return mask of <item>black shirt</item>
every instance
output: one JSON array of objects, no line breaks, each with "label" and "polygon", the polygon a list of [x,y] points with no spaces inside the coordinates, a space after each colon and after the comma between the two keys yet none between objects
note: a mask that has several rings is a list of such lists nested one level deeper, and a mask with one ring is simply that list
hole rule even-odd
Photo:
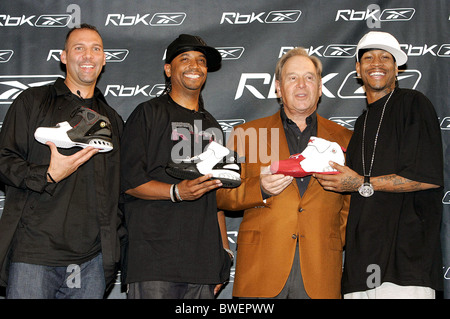
[{"label": "black shirt", "polygon": [[[25,177],[21,174],[4,173],[3,178],[7,185],[17,184],[18,187],[27,187],[33,189],[26,196],[21,218],[14,238],[12,261],[40,264],[51,266],[66,266],[73,263],[81,263],[90,259],[100,252],[100,229],[97,216],[97,195],[90,185],[95,185],[94,174],[104,174],[104,156],[97,154],[71,175],[57,184],[46,184],[45,173],[38,182],[38,176]],[[1,159],[3,167],[9,167],[10,171],[27,170],[26,165],[30,165],[28,169],[39,168],[46,169],[50,160],[49,147],[34,140],[33,134],[37,127],[52,127],[61,122],[69,120],[73,111],[79,107],[88,105],[99,113],[98,103],[93,99],[86,101],[71,93],[62,80],[58,79],[55,84],[56,96],[46,99],[41,99],[42,91],[47,88],[36,88],[25,91],[11,105],[2,130],[1,146],[2,150]],[[71,149],[57,149],[62,155],[70,155],[80,150],[79,146]],[[42,101],[39,110],[28,111],[34,100]],[[27,160],[29,164],[16,161],[12,152],[18,153]],[[9,197],[8,187],[5,195]],[[35,184],[41,184],[38,188]]]},{"label": "black shirt", "polygon": [[[362,291],[372,288],[367,285],[368,277],[372,274],[374,265],[380,267],[380,283],[389,282],[401,285],[412,285],[430,287],[439,290],[442,286],[442,275],[440,241],[440,225],[442,210],[442,188],[414,192],[396,193],[377,191],[370,198],[364,198],[357,192],[352,193],[347,227],[345,261],[343,279],[343,293]],[[386,107],[378,138],[371,177],[396,174],[411,180],[443,186],[443,155],[440,128],[436,113],[430,101],[422,93],[412,90],[396,88]],[[379,124],[383,107],[388,97],[387,95],[368,106],[369,112],[364,140],[366,152],[365,157],[366,173],[368,172],[374,146],[375,135]],[[365,112],[356,120],[354,132],[347,150],[347,165],[362,176],[362,136]]]},{"label": "black shirt", "polygon": [[[144,200],[125,195],[124,212],[129,235],[128,266],[127,282],[147,281],[151,280],[205,284],[221,283],[228,278],[228,273],[222,273],[223,265],[230,260],[223,248],[217,217],[217,208],[215,191],[208,193],[196,200],[174,203],[169,200]],[[199,112],[192,111],[177,104],[166,94],[138,105],[127,120],[122,141],[122,192],[153,180],[174,184],[182,181],[168,175],[165,169],[171,157],[191,157],[202,153],[207,144],[213,140],[222,143],[222,132],[219,124],[208,112],[201,107]]]},{"label": "black shirt", "polygon": [[[311,115],[306,118],[306,127],[302,132],[298,127],[295,122],[288,118],[284,111],[284,107],[282,107],[280,114],[286,137],[289,149],[291,155],[300,153],[306,148],[311,136],[316,136],[317,132],[317,116],[315,111]],[[301,197],[306,190],[311,177],[310,175],[305,177],[300,178],[296,178]]]}]

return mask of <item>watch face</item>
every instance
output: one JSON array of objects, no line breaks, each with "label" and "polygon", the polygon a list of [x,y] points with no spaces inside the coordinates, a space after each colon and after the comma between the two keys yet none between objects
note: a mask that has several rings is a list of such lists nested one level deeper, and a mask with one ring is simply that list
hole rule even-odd
[{"label": "watch face", "polygon": [[364,182],[359,188],[358,191],[359,192],[361,196],[365,197],[369,197],[373,195],[374,194],[374,190],[372,185],[369,183]]}]

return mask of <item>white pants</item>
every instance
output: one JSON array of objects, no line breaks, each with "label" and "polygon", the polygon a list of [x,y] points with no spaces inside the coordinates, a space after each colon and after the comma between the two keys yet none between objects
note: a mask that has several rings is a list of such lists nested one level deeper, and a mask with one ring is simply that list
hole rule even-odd
[{"label": "white pants", "polygon": [[388,282],[384,282],[378,287],[369,290],[350,293],[344,295],[344,299],[435,299],[435,293],[434,289],[428,287],[412,286],[402,286],[398,285]]}]

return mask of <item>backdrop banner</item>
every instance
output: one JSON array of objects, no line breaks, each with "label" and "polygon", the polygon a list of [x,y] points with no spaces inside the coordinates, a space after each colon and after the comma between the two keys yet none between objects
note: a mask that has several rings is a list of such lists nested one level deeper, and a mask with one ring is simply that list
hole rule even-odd
[{"label": "backdrop banner", "polygon": [[[234,125],[273,114],[279,109],[275,93],[275,65],[279,58],[290,49],[299,46],[307,49],[310,55],[318,57],[323,63],[323,93],[318,110],[319,114],[350,129],[366,106],[364,90],[356,79],[355,62],[356,44],[365,33],[372,30],[391,32],[399,41],[402,49],[408,56],[408,63],[400,69],[398,79],[400,87],[418,89],[432,101],[438,115],[441,128],[445,160],[445,187],[442,195],[443,217],[442,229],[444,293],[440,294],[446,299],[450,298],[450,152],[449,66],[450,50],[449,26],[450,22],[449,0],[370,0],[310,1],[288,0],[229,1],[211,0],[132,1],[114,0],[16,0],[0,2],[0,122],[4,117],[10,104],[25,89],[52,83],[56,78],[65,76],[60,57],[68,29],[83,22],[95,25],[103,38],[107,62],[98,84],[108,102],[126,120],[137,105],[160,94],[164,86],[163,68],[166,48],[179,34],[186,33],[201,36],[209,45],[218,48],[223,58],[221,69],[210,73],[202,94],[207,110],[213,114],[228,135]],[[242,212],[226,212],[230,247],[235,250]],[[219,294],[218,299],[231,299],[234,274],[233,267],[230,281]],[[118,275],[117,284],[107,298],[126,298]],[[4,195],[1,191],[0,214],[3,207]]]}]

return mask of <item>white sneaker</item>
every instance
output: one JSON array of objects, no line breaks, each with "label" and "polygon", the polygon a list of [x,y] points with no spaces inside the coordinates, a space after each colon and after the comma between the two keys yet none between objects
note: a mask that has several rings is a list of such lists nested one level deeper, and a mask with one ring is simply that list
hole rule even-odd
[{"label": "white sneaker", "polygon": [[[236,153],[223,146],[216,142],[211,142],[203,153],[197,156],[176,162],[171,161],[166,168],[168,174],[174,177],[182,179],[194,179],[207,174],[212,174],[214,179],[220,179],[224,187],[230,188],[239,186],[241,184],[240,171],[240,163],[238,163]],[[225,160],[225,162],[220,161]]]}]

